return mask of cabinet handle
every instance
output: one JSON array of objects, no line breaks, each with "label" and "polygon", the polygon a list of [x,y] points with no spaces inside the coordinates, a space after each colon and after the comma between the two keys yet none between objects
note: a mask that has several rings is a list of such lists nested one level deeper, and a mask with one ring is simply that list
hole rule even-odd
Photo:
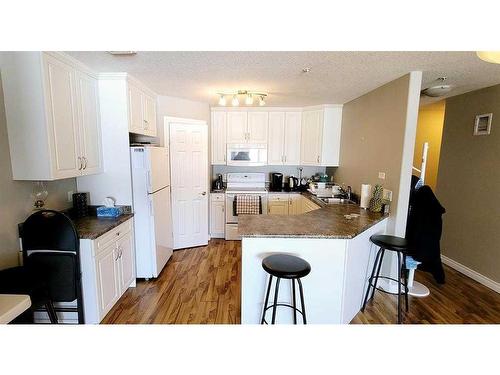
[{"label": "cabinet handle", "polygon": [[82,158],[84,162],[83,170],[84,168],[84,171],[87,167],[87,158],[86,157],[82,157]]},{"label": "cabinet handle", "polygon": [[82,170],[83,165],[82,162],[82,158],[80,157],[78,157],[78,162],[79,166],[78,170]]},{"label": "cabinet handle", "polygon": [[286,162],[286,154],[284,157],[284,162]]},{"label": "cabinet handle", "polygon": [[115,260],[116,262],[119,258],[119,246],[117,249],[117,254]]},{"label": "cabinet handle", "polygon": [[320,156],[317,156],[317,163],[321,162],[320,161]]}]

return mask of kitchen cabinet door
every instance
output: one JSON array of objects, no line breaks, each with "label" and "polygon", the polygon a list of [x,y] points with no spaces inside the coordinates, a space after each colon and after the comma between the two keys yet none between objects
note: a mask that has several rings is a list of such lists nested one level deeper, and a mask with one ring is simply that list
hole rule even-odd
[{"label": "kitchen cabinet door", "polygon": [[301,213],[301,199],[302,197],[298,194],[291,194],[289,198],[289,215],[297,215]]},{"label": "kitchen cabinet door", "polygon": [[268,203],[268,214],[273,215],[288,215],[289,213],[289,203],[288,199],[284,200],[270,200]]},{"label": "kitchen cabinet door", "polygon": [[69,65],[51,55],[44,55],[43,64],[45,79],[45,92],[49,140],[52,163],[51,162],[53,179],[68,178],[78,176],[82,167],[79,142],[78,117],[77,111],[75,79],[74,69]]},{"label": "kitchen cabinet door", "polygon": [[227,143],[247,143],[247,112],[227,112]]},{"label": "kitchen cabinet door", "polygon": [[247,138],[249,143],[260,144],[264,144],[268,142],[268,134],[269,112],[248,112],[248,134]]},{"label": "kitchen cabinet door", "polygon": [[322,139],[323,117],[323,110],[315,110],[313,111],[307,111],[303,112],[302,117],[301,142],[301,165],[320,165],[321,161],[320,159]]},{"label": "kitchen cabinet door", "polygon": [[102,172],[102,156],[101,135],[99,111],[97,81],[96,79],[86,74],[77,72],[76,76],[77,96],[79,125],[80,155],[82,158],[82,167],[81,174],[84,175],[94,174]]},{"label": "kitchen cabinet door", "polygon": [[[269,115],[268,140],[268,165],[282,165],[284,161],[284,149],[285,127],[285,112],[270,112]],[[299,144],[299,150],[300,148],[300,142]]]},{"label": "kitchen cabinet door", "polygon": [[142,94],[143,108],[143,122],[144,134],[154,137],[157,135],[156,112],[156,107],[155,98],[145,94]]},{"label": "kitchen cabinet door", "polygon": [[284,157],[284,165],[300,165],[301,145],[301,140],[302,116],[301,112],[286,112],[285,116],[284,135],[284,149],[283,153]]},{"label": "kitchen cabinet door", "polygon": [[211,165],[226,165],[226,138],[227,116],[226,112],[216,111],[212,112],[211,133]]},{"label": "kitchen cabinet door", "polygon": [[210,230],[212,238],[224,238],[225,216],[225,206],[224,199],[218,201],[211,201],[210,214]]},{"label": "kitchen cabinet door", "polygon": [[141,91],[134,85],[129,82],[128,85],[128,104],[129,126],[129,131],[133,133],[142,134],[144,131],[144,127],[142,95]]},{"label": "kitchen cabinet door", "polygon": [[119,272],[119,295],[121,295],[125,292],[135,279],[135,257],[133,241],[133,237],[131,232],[128,233],[123,235],[123,236],[117,243],[118,258]]},{"label": "kitchen cabinet door", "polygon": [[119,269],[117,260],[119,254],[114,241],[107,248],[97,255],[95,259],[96,267],[98,303],[99,316],[101,320],[105,316],[120,297],[119,284]]}]

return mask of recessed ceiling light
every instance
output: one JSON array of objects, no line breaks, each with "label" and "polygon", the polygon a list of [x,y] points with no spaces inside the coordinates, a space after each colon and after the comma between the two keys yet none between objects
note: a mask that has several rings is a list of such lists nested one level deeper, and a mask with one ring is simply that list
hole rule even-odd
[{"label": "recessed ceiling light", "polygon": [[135,51],[107,51],[109,54],[114,55],[122,56],[123,55],[134,55],[138,53]]},{"label": "recessed ceiling light", "polygon": [[487,62],[492,63],[500,64],[500,51],[480,51],[476,52],[477,56],[482,60]]},{"label": "recessed ceiling light", "polygon": [[308,73],[312,70],[311,69],[310,67],[306,67],[302,69],[302,73]]}]

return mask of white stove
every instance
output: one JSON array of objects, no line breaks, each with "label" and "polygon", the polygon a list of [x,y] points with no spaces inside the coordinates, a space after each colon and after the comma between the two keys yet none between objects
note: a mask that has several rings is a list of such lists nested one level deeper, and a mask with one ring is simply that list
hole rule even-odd
[{"label": "white stove", "polygon": [[226,180],[226,217],[225,240],[240,240],[241,238],[238,234],[238,217],[235,212],[234,207],[235,198],[237,195],[258,194],[261,198],[261,204],[262,214],[267,214],[267,196],[268,192],[265,186],[265,173],[227,173]]}]

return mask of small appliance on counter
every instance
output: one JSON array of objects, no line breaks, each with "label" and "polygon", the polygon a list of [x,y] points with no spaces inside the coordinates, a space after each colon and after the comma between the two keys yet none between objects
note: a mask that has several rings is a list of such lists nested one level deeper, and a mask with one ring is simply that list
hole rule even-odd
[{"label": "small appliance on counter", "polygon": [[88,193],[82,192],[78,193],[74,193],[72,196],[73,207],[73,211],[72,213],[75,218],[80,218],[85,217],[89,215],[89,209],[87,201],[87,197]]},{"label": "small appliance on counter", "polygon": [[271,179],[270,190],[273,191],[282,191],[283,189],[283,174],[281,173],[272,173],[271,175]]},{"label": "small appliance on counter", "polygon": [[224,189],[223,183],[222,174],[218,174],[216,179],[214,180],[213,185],[212,187],[214,191],[220,191]]},{"label": "small appliance on counter", "polygon": [[290,191],[293,191],[298,190],[299,186],[299,179],[293,176],[289,176],[288,179],[288,187]]}]

